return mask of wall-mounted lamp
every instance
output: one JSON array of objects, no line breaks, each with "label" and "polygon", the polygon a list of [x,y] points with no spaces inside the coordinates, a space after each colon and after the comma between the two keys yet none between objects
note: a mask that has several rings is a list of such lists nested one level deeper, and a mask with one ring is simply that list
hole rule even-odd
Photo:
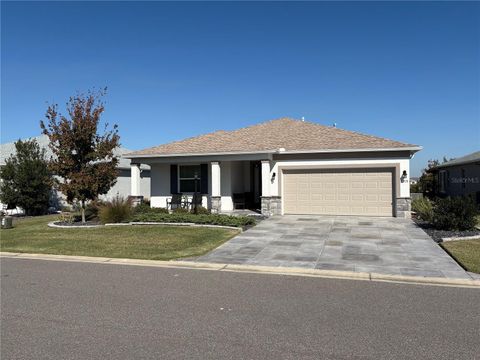
[{"label": "wall-mounted lamp", "polygon": [[276,177],[276,173],[274,171],[271,178],[271,182],[273,183],[274,182]]},{"label": "wall-mounted lamp", "polygon": [[407,171],[405,170],[404,169],[400,178],[402,183],[403,183],[407,180],[408,174],[407,176]]}]

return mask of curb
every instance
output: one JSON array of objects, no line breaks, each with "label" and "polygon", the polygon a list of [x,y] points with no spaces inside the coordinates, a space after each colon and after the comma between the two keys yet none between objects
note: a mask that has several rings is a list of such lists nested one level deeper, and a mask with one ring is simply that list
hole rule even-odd
[{"label": "curb", "polygon": [[467,287],[476,288],[480,288],[480,280],[468,279],[442,278],[393,275],[374,273],[328,270],[299,268],[289,267],[272,267],[252,265],[225,264],[219,263],[205,263],[186,261],[169,261],[115,258],[61,255],[40,254],[0,252],[0,257],[5,258],[11,258],[79,262],[123,265],[144,266],[170,268],[178,268],[204,270],[270,274],[313,277],[371,281],[375,281],[426,285]]}]

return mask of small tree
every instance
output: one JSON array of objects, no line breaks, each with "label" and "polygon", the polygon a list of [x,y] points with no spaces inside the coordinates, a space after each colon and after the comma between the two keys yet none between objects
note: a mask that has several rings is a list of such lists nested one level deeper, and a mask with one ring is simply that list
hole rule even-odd
[{"label": "small tree", "polygon": [[40,148],[39,144],[35,140],[25,141],[18,140],[15,144],[16,153],[10,156],[6,161],[0,172],[1,181],[0,190],[0,200],[10,208],[18,206],[24,210],[26,215],[38,215],[45,214],[48,210],[52,184],[52,178],[45,155],[45,149]]},{"label": "small tree", "polygon": [[431,172],[431,168],[432,169],[439,165],[439,161],[432,159],[428,161],[427,168],[423,169],[422,174],[418,181],[419,187],[423,193],[427,196],[433,196],[435,192],[435,175]]},{"label": "small tree", "polygon": [[50,105],[46,111],[47,124],[41,121],[42,132],[50,138],[50,147],[54,155],[50,163],[50,170],[62,179],[56,181],[56,187],[66,196],[69,203],[77,202],[81,204],[82,220],[85,224],[85,208],[87,201],[96,199],[99,195],[104,194],[116,183],[118,159],[113,152],[119,145],[119,136],[116,124],[108,131],[108,123],[104,125],[103,133],[99,135],[100,118],[104,110],[104,103],[100,100],[106,94],[106,89],[95,93],[90,91],[86,94],[79,94],[70,98],[67,104],[68,118],[58,113],[58,104]]}]

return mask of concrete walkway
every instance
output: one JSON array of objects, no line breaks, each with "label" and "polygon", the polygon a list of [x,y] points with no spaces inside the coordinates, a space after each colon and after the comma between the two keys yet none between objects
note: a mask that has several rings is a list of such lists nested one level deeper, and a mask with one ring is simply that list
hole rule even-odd
[{"label": "concrete walkway", "polygon": [[391,218],[323,216],[289,216],[270,217],[253,228],[244,232],[206,255],[195,260],[199,262],[304,268],[362,272],[397,275],[467,279],[473,279],[422,230],[410,220]]}]

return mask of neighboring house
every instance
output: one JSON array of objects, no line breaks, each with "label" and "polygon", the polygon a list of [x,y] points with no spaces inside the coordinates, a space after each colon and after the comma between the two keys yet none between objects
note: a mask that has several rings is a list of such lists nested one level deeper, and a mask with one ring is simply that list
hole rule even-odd
[{"label": "neighboring house", "polygon": [[[115,150],[116,155],[120,156],[118,168],[118,176],[116,184],[111,188],[107,194],[100,196],[101,200],[110,200],[118,195],[127,198],[130,193],[130,160],[122,157],[123,154],[132,152],[132,150],[120,147]],[[145,197],[150,197],[150,168],[145,164],[141,169],[140,179],[140,193]],[[3,166],[8,158],[16,152],[14,142],[11,143],[0,144],[0,166]],[[48,136],[43,135],[22,140],[30,140],[35,139],[41,148],[47,149],[46,150],[47,159],[51,157],[52,153],[48,146],[49,142]],[[59,206],[63,203],[62,196],[59,192],[56,197],[58,198],[58,204],[51,204]]]},{"label": "neighboring house", "polygon": [[414,185],[418,183],[419,179],[418,177],[411,177],[410,180],[410,185]]},{"label": "neighboring house", "polygon": [[442,163],[429,171],[435,175],[436,187],[435,185],[436,193],[440,196],[455,196],[470,197],[478,204],[480,204],[480,151],[478,151],[468,155]]},{"label": "neighboring house", "polygon": [[151,207],[167,207],[167,201],[176,193],[191,196],[195,187],[203,196],[203,206],[210,208],[213,212],[230,212],[236,207],[236,199],[245,199],[247,208],[260,209],[263,215],[296,214],[362,215],[408,217],[410,212],[409,167],[410,157],[422,147],[294,119],[283,118],[232,131],[219,131],[138,151],[125,155],[132,160],[132,195],[138,195],[138,170],[141,163],[151,166]]}]

